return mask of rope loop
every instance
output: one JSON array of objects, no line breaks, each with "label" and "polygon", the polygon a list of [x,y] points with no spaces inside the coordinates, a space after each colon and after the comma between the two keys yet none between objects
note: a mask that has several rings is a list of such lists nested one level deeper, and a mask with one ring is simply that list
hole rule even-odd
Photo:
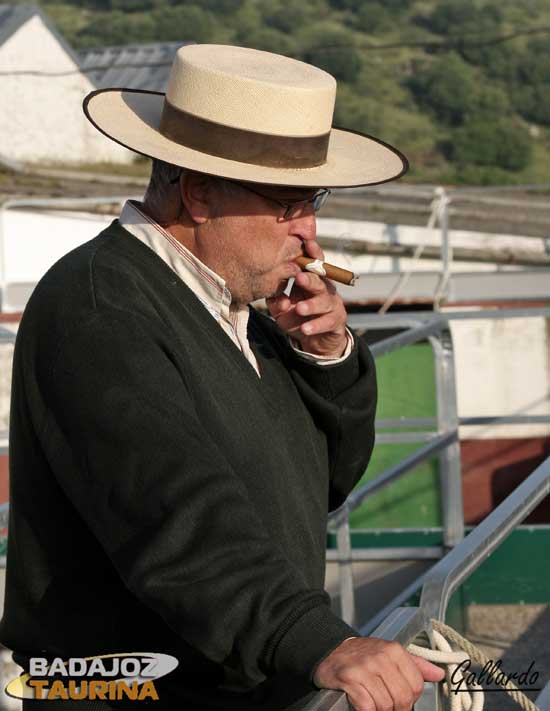
[{"label": "rope loop", "polygon": [[[410,653],[432,662],[446,665],[446,678],[444,688],[445,695],[450,698],[450,711],[482,711],[484,703],[484,692],[482,686],[468,678],[463,673],[461,667],[468,662],[467,670],[473,661],[482,667],[492,661],[477,647],[470,642],[451,627],[435,619],[431,619],[435,649],[429,649],[410,643],[407,648]],[[510,679],[506,682],[498,682],[498,676],[495,682],[505,689],[508,694],[519,704],[524,711],[541,711]],[[450,640],[463,651],[454,651],[446,638]]]}]

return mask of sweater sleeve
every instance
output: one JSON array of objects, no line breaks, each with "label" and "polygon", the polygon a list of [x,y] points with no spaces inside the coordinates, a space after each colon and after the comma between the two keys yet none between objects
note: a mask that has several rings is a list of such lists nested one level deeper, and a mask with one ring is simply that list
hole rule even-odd
[{"label": "sweater sleeve", "polygon": [[66,335],[52,372],[42,387],[49,408],[41,437],[52,471],[66,494],[113,563],[127,588],[160,616],[183,639],[213,661],[231,665],[253,682],[261,682],[265,675],[282,671],[308,678],[317,661],[355,631],[331,612],[326,592],[309,589],[300,571],[294,568],[267,533],[245,487],[198,418],[181,369],[177,367],[160,332],[141,316],[106,309],[97,311]]},{"label": "sweater sleeve", "polygon": [[366,470],[374,445],[374,424],[377,400],[377,386],[374,360],[366,343],[355,335],[355,347],[349,357],[341,364],[323,367],[296,358],[293,367],[293,377],[302,397],[317,424],[326,434],[330,461],[329,510],[333,510],[342,504]]},{"label": "sweater sleeve", "polygon": [[374,359],[366,343],[354,333],[354,349],[342,363],[322,367],[298,356],[288,344],[287,340],[273,320],[254,311],[256,322],[268,335],[287,362],[287,366],[301,396],[317,426],[326,435],[330,462],[329,510],[334,510],[342,504],[364,473],[371,457],[374,444],[374,424],[377,401],[377,385]]}]

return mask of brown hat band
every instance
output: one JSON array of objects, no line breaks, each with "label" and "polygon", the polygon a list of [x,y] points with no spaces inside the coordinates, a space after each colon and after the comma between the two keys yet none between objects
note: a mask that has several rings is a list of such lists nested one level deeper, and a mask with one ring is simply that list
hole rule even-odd
[{"label": "brown hat band", "polygon": [[234,128],[194,116],[173,106],[165,98],[160,124],[160,132],[166,137],[186,147],[214,156],[234,161],[268,167],[285,168],[310,168],[325,164],[327,155],[330,133],[311,137],[290,137],[259,133],[243,129]]}]

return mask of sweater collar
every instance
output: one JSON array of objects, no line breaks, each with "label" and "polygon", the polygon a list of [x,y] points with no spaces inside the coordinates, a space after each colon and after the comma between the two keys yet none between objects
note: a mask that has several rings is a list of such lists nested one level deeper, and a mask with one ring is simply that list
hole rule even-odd
[{"label": "sweater collar", "polygon": [[[140,202],[129,200],[125,204],[119,219],[121,226],[149,247],[169,265],[172,269],[193,292],[217,321],[222,320],[234,327],[235,317],[230,314],[231,294],[223,278],[213,271],[168,232],[140,209]],[[247,307],[243,307],[243,312],[249,313]]]}]

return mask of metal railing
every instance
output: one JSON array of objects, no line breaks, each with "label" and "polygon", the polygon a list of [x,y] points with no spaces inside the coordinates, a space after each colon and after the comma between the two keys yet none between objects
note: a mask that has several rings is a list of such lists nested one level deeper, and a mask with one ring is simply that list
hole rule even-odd
[{"label": "metal railing", "polygon": [[[357,627],[352,561],[403,559],[403,551],[399,549],[352,549],[349,515],[366,499],[406,474],[417,465],[439,455],[443,529],[443,547],[417,547],[409,551],[408,560],[435,558],[448,551],[442,559],[405,588],[379,612],[358,629],[361,634],[396,640],[406,645],[422,632],[431,637],[430,618],[443,620],[450,596],[550,491],[550,458],[542,465],[463,540],[464,534],[458,429],[460,425],[550,423],[550,415],[517,415],[459,418],[457,412],[452,339],[449,321],[464,319],[494,319],[539,317],[550,318],[550,308],[526,308],[472,312],[400,314],[386,316],[356,315],[350,317],[351,326],[370,329],[394,327],[408,330],[374,344],[371,349],[375,358],[427,338],[432,345],[435,361],[437,400],[437,418],[400,418],[377,421],[377,428],[437,427],[437,431],[393,432],[383,435],[383,443],[426,442],[421,448],[353,492],[342,506],[329,517],[329,529],[336,532],[337,549],[334,556],[330,550],[327,559],[337,562],[339,567],[339,587],[342,619]],[[306,707],[307,711],[345,711],[351,709],[343,692],[323,691]],[[439,711],[441,701],[435,687],[427,686],[427,691],[416,707]],[[400,607],[420,590],[421,595],[419,607]]]},{"label": "metal railing", "polygon": [[[406,646],[422,633],[430,638],[432,632],[430,619],[444,620],[447,605],[452,594],[508,536],[513,530],[550,492],[550,457],[542,464],[462,541],[423,576],[419,607],[396,607],[372,632],[373,636],[389,640],[395,640]],[[321,690],[316,698],[305,707],[304,711],[351,711],[344,692]],[[438,710],[440,702],[439,695],[432,689],[427,689]]]}]

